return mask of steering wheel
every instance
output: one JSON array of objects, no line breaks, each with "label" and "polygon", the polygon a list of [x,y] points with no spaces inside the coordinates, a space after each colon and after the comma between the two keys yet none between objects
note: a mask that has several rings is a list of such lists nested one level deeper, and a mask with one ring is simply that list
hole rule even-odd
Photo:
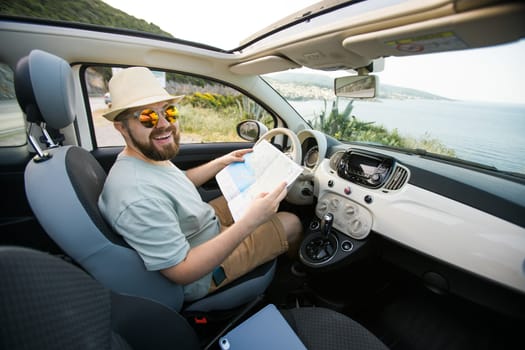
[{"label": "steering wheel", "polygon": [[[287,201],[294,204],[303,205],[307,205],[313,203],[313,186],[311,178],[302,178],[302,174],[291,186],[288,191],[287,197]],[[284,154],[289,157],[298,164],[301,165],[302,148],[301,147],[300,141],[297,135],[289,129],[283,128],[276,128],[270,130],[260,137],[256,144],[264,140],[271,142],[271,139],[276,136],[283,135],[287,136],[291,143],[291,147]],[[304,168],[303,175],[305,170]]]},{"label": "steering wheel", "polygon": [[260,139],[255,143],[257,144],[261,142],[261,140],[265,140],[269,142],[276,136],[283,135],[287,136],[291,142],[291,148],[283,153],[300,165],[301,163],[301,147],[300,142],[296,134],[289,129],[285,128],[275,128],[270,130],[260,137]]}]

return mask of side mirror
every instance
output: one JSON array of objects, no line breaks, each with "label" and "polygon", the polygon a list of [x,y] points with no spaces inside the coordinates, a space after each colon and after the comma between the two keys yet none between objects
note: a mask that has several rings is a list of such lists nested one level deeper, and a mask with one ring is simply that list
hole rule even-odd
[{"label": "side mirror", "polygon": [[268,132],[268,128],[262,123],[258,121],[252,120],[247,120],[242,122],[237,125],[237,134],[243,139],[248,141],[255,142],[263,135]]},{"label": "side mirror", "polygon": [[336,96],[354,98],[372,98],[376,96],[377,92],[378,80],[376,76],[372,75],[364,75],[359,76],[348,76],[335,79],[334,87]]}]

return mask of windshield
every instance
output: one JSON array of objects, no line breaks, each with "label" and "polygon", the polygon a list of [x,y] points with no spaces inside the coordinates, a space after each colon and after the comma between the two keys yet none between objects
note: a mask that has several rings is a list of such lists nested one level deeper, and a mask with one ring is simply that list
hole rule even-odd
[{"label": "windshield", "polygon": [[314,128],[345,142],[363,142],[402,149],[409,149],[421,154],[427,152],[460,161],[472,162],[503,171],[525,174],[525,93],[521,83],[525,80],[525,69],[521,63],[525,58],[525,41],[489,48],[405,57],[393,57],[385,59],[384,71],[372,74],[379,76],[379,93],[375,98],[354,100],[346,98],[336,98],[333,92],[333,80],[336,75],[349,75],[348,72],[327,73],[310,71],[269,74],[264,77]]}]

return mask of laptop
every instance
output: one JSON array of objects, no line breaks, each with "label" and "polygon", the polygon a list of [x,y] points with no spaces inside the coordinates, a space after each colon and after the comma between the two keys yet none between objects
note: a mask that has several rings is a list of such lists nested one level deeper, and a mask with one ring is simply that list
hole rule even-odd
[{"label": "laptop", "polygon": [[252,350],[307,350],[292,328],[277,309],[274,304],[269,304],[219,339],[219,345],[222,350],[243,350],[247,349]]}]

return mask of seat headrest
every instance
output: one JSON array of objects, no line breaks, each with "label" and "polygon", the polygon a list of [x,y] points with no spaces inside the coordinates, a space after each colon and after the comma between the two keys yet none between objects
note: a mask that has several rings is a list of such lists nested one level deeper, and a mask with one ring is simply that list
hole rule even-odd
[{"label": "seat headrest", "polygon": [[16,68],[14,80],[17,99],[20,106],[26,115],[28,122],[37,123],[43,122],[55,129],[60,129],[72,123],[75,118],[74,108],[76,95],[72,69],[66,61],[59,57],[40,50],[32,50],[30,54],[19,61]]}]

